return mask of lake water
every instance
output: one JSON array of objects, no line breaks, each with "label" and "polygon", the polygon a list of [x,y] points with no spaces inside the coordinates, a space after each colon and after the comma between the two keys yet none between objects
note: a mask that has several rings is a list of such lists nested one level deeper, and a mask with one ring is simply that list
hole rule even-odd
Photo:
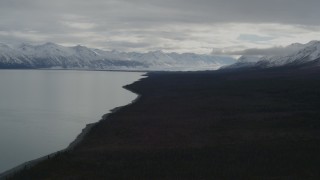
[{"label": "lake water", "polygon": [[86,124],[96,122],[100,120],[102,115],[109,113],[110,109],[130,103],[138,96],[122,88],[123,85],[129,84],[141,78],[142,73],[124,72],[86,71],[44,70],[0,70],[0,173],[18,165],[24,162],[38,158],[65,148],[73,141],[85,126]]}]

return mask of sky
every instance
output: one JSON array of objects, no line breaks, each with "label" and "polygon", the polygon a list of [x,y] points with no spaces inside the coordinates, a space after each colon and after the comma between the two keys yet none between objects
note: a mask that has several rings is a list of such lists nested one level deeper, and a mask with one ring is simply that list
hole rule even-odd
[{"label": "sky", "polygon": [[144,52],[156,50],[162,50],[166,52],[191,52],[205,54],[215,53],[220,54],[236,54],[233,52],[243,52],[247,49],[262,49],[288,45],[295,42],[304,43],[320,39],[320,21],[319,0],[192,0],[53,0],[0,0],[0,42],[8,44],[25,43],[41,44],[47,42],[52,42],[67,46],[80,45],[107,50],[111,50]]}]

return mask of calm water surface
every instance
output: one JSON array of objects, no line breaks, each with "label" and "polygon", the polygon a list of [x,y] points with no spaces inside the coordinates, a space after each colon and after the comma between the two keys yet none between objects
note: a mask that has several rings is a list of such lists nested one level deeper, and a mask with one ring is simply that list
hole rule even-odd
[{"label": "calm water surface", "polygon": [[72,71],[38,70],[0,70],[0,173],[22,163],[51,153],[62,149],[68,146],[88,123],[96,122],[101,119],[102,115],[108,112],[115,107],[124,105],[129,103],[136,98],[136,95],[122,88],[123,85],[129,84],[141,78],[142,73],[124,72]]}]

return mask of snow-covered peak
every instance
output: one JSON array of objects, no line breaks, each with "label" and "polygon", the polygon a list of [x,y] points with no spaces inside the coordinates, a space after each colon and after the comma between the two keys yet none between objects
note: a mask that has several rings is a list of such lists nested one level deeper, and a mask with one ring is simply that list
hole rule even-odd
[{"label": "snow-covered peak", "polygon": [[255,67],[264,68],[284,66],[301,65],[312,61],[319,60],[320,58],[320,41],[312,41],[310,42],[305,44],[295,43],[290,45],[283,48],[279,46],[280,50],[282,48],[284,52],[282,54],[284,55],[272,56],[265,56],[260,58],[252,56],[243,56],[238,59],[238,62],[232,65],[223,68],[233,69],[234,68],[240,68]]},{"label": "snow-covered peak", "polygon": [[250,63],[254,62],[258,62],[261,57],[260,56],[248,55],[245,55],[241,56],[238,60],[238,62],[243,63],[247,63],[248,62]]},{"label": "snow-covered peak", "polygon": [[86,47],[81,45],[76,45],[78,46],[70,47],[76,51],[80,52],[83,51],[90,51],[90,49]]},{"label": "snow-covered peak", "polygon": [[51,42],[48,42],[42,45],[38,45],[41,46],[54,47],[61,46]]},{"label": "snow-covered peak", "polygon": [[300,51],[298,55],[302,54],[304,57],[307,53],[311,53],[310,54],[308,58],[309,62],[310,61],[320,58],[320,41],[313,41],[310,46],[308,46],[302,50]]},{"label": "snow-covered peak", "polygon": [[240,57],[239,57],[237,61],[236,62],[236,63],[229,65],[221,67],[221,69],[233,69],[244,68],[253,67],[256,63],[257,62],[260,60],[260,56],[250,55],[244,55]]},{"label": "snow-covered peak", "polygon": [[236,61],[230,57],[224,57],[209,55],[203,55],[191,53],[185,53],[181,54],[175,53],[166,53],[160,50],[156,51],[151,51],[146,53],[130,52],[121,52],[114,50],[110,51],[106,51],[98,49],[93,49],[80,45],[71,47],[67,47],[52,43],[47,43],[39,45],[33,45],[24,43],[11,48],[5,44],[0,44],[0,68],[8,67],[41,68],[49,68],[53,67],[58,68],[80,68],[103,69],[118,69],[134,67],[135,69],[137,66],[146,70],[200,70],[216,69],[224,65],[232,63]]},{"label": "snow-covered peak", "polygon": [[314,46],[318,44],[320,44],[320,41],[318,40],[313,40],[304,45],[307,46]]},{"label": "snow-covered peak", "polygon": [[175,63],[175,60],[167,54],[162,51],[151,51],[144,54],[134,54],[133,59],[134,60],[140,61],[152,66],[170,66]]},{"label": "snow-covered peak", "polygon": [[297,43],[293,43],[289,45],[286,47],[297,48],[301,48],[305,47],[305,44]]},{"label": "snow-covered peak", "polygon": [[320,56],[320,41],[312,41],[308,43],[307,43],[305,47],[297,52],[292,54],[288,56],[291,61],[301,60],[306,61],[311,61],[319,58]]},{"label": "snow-covered peak", "polygon": [[316,60],[320,58],[320,41],[312,41],[302,46],[303,48],[289,55],[285,56],[279,56],[265,57],[261,58],[259,62],[257,62],[257,66],[264,67],[271,67],[289,65],[295,64],[293,65],[301,64]]},{"label": "snow-covered peak", "polygon": [[22,44],[17,46],[17,49],[23,51],[29,51],[34,49],[34,46],[29,44],[23,43]]},{"label": "snow-covered peak", "polygon": [[53,43],[44,43],[46,44],[39,45],[21,44],[17,49],[22,55],[26,55],[31,58],[48,58],[55,59],[59,57],[67,57],[72,55],[72,54],[69,49],[63,46],[58,45]]},{"label": "snow-covered peak", "polygon": [[64,51],[68,51],[66,47],[52,43],[48,42],[50,43],[46,43],[42,45],[38,45],[33,47],[34,48],[37,50],[47,51],[48,52],[52,51],[55,52]]}]

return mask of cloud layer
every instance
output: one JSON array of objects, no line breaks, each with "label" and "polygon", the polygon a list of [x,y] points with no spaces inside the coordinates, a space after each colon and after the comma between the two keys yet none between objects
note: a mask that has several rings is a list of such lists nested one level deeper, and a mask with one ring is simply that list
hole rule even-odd
[{"label": "cloud layer", "polygon": [[306,46],[305,44],[295,43],[287,46],[278,46],[267,48],[252,48],[235,51],[233,50],[229,50],[214,49],[211,53],[211,54],[216,55],[225,55],[238,56],[242,55],[247,56],[281,56],[288,55],[302,49]]},{"label": "cloud layer", "polygon": [[320,23],[318,19],[320,13],[317,9],[320,5],[320,0],[307,0],[303,1],[293,0],[271,0],[267,1],[259,0],[164,0],[89,0],[57,0],[53,1],[45,0],[1,0],[0,5],[0,41],[7,43],[24,42],[42,43],[48,41],[68,45],[80,44],[105,49],[116,49],[126,51],[144,51],[162,49],[169,51],[209,53],[212,49],[229,50],[242,50],[248,48],[263,48],[299,42],[303,43],[319,37]]}]

